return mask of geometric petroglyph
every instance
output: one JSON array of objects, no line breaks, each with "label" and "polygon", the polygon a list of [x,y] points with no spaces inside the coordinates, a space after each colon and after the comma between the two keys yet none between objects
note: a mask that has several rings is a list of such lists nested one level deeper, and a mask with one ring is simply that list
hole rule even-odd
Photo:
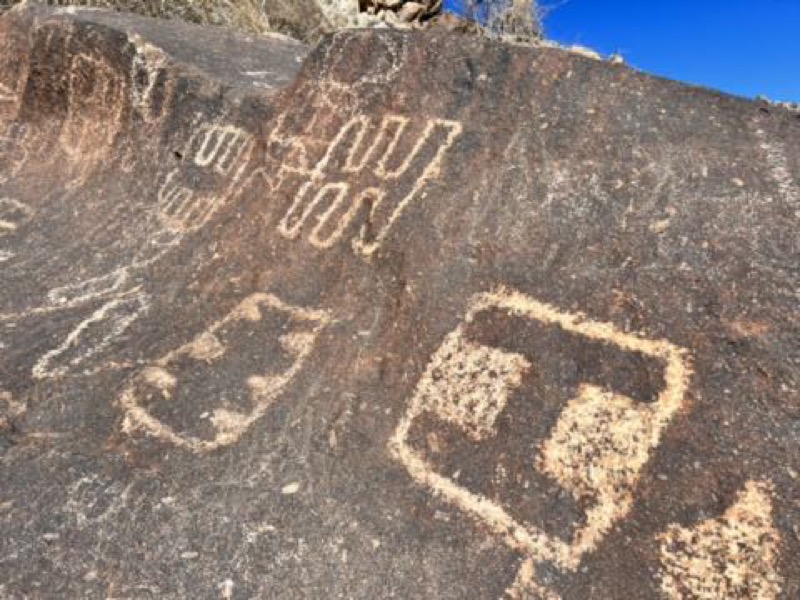
[{"label": "geometric petroglyph", "polygon": [[222,176],[229,176],[237,167],[242,168],[242,159],[250,145],[250,136],[240,128],[229,126],[204,126],[195,134],[190,142],[190,149],[194,150],[191,154],[193,162],[198,166],[212,169]]},{"label": "geometric petroglyph", "polygon": [[[231,191],[239,181],[248,161],[253,146],[252,135],[237,127],[205,124],[196,129],[191,136],[183,153],[186,163],[184,167],[175,169],[166,175],[158,194],[158,213],[160,221],[166,230],[179,234],[195,231],[201,228],[217,210],[222,207],[229,197]],[[193,182],[189,188],[183,182],[188,178]]]},{"label": "geometric petroglyph", "polygon": [[[691,371],[688,353],[665,340],[651,340],[618,330],[613,325],[591,321],[580,314],[566,313],[517,292],[502,289],[473,297],[464,320],[434,354],[388,446],[391,456],[404,465],[415,482],[476,520],[524,558],[517,579],[507,592],[513,597],[556,597],[535,580],[536,565],[547,561],[563,571],[575,571],[584,555],[594,550],[616,522],[629,513],[640,474],[673,416],[684,406]],[[471,444],[482,444],[497,436],[497,421],[530,372],[537,369],[536,357],[479,344],[470,339],[470,326],[482,316],[495,311],[584,341],[612,347],[622,355],[639,356],[653,362],[661,372],[663,384],[652,402],[639,402],[614,390],[587,383],[578,386],[576,397],[568,401],[531,460],[535,471],[557,483],[585,507],[582,523],[576,523],[571,538],[560,537],[511,515],[501,499],[489,498],[438,472],[430,458],[410,442],[412,426],[423,417],[457,426]]]},{"label": "geometric petroglyph", "polygon": [[197,453],[207,452],[236,443],[267,411],[301,370],[315,347],[319,334],[331,321],[325,312],[289,305],[273,295],[260,293],[248,297],[227,316],[190,342],[143,369],[132,378],[119,397],[119,404],[124,412],[123,431],[129,434],[142,433]]},{"label": "geometric petroglyph", "polygon": [[774,600],[780,596],[782,580],[775,568],[781,543],[779,534],[773,525],[772,510],[773,487],[768,483],[749,481],[734,503],[720,518],[703,521],[694,527],[672,526],[660,536],[663,571],[662,590],[672,600],[688,599],[713,600],[724,598]]},{"label": "geometric petroglyph", "polygon": [[129,35],[135,51],[131,64],[131,97],[133,106],[146,123],[157,123],[166,116],[169,103],[174,93],[174,84],[168,81],[166,70],[169,60],[163,50],[146,42],[137,35],[133,33]]},{"label": "geometric petroglyph", "polygon": [[86,375],[86,364],[104,351],[128,329],[148,308],[147,296],[142,293],[133,295],[122,296],[112,299],[75,327],[58,347],[48,352],[37,361],[32,371],[33,377],[37,379],[47,379],[79,374]]},{"label": "geometric petroglyph", "polygon": [[579,498],[598,498],[607,506],[617,500],[617,490],[633,488],[639,472],[648,459],[649,441],[652,437],[653,422],[648,412],[630,398],[588,384],[581,387],[579,395],[567,405],[549,439],[544,444],[538,462],[540,470],[554,477],[566,489]]},{"label": "geometric petroglyph", "polygon": [[430,361],[430,366],[417,387],[420,401],[441,419],[458,425],[476,442],[495,434],[495,421],[506,405],[509,396],[520,385],[523,375],[530,367],[530,363],[521,355],[474,344],[463,339],[458,331],[449,335]]},{"label": "geometric petroglyph", "polygon": [[[106,296],[122,297],[131,294],[125,287],[129,284],[132,270],[146,267],[155,263],[181,242],[184,236],[202,227],[227,198],[244,170],[247,154],[251,147],[251,136],[242,130],[231,126],[202,125],[194,130],[184,149],[184,155],[189,158],[183,168],[169,171],[158,190],[156,217],[158,224],[157,231],[142,244],[130,263],[93,278],[66,285],[53,290],[48,295],[51,304],[60,308],[67,308]],[[192,182],[192,188],[186,187],[180,180]]]},{"label": "geometric petroglyph", "polygon": [[368,258],[380,245],[405,209],[420,196],[426,184],[439,175],[444,158],[462,131],[461,123],[440,119],[429,120],[419,126],[406,116],[389,115],[377,120],[367,116],[357,116],[346,122],[329,143],[323,156],[315,166],[298,165],[283,167],[299,176],[291,179],[291,188],[282,192],[291,199],[288,209],[279,221],[278,232],[292,240],[306,234],[310,244],[321,249],[331,248],[345,236],[359,214],[365,213],[364,222],[352,241],[354,249]]},{"label": "geometric petroglyph", "polygon": [[[79,347],[94,347],[103,350],[145,310],[138,310],[118,320],[113,309],[119,302],[122,307],[139,292],[131,285],[133,272],[156,263],[183,240],[184,236],[201,228],[231,195],[247,164],[252,146],[252,136],[240,129],[232,126],[202,125],[193,129],[182,155],[186,158],[182,167],[167,174],[158,191],[156,209],[150,218],[156,219],[154,230],[141,244],[129,262],[114,267],[105,273],[58,287],[47,292],[47,303],[19,314],[0,314],[0,321],[12,321],[26,315],[47,314],[77,307],[98,299],[105,299],[109,302],[88,320],[93,329],[108,328],[108,334],[116,333],[97,346],[87,342],[81,323],[59,347],[47,353],[34,370],[37,377],[51,377],[75,374],[75,369],[81,367],[80,374],[86,374],[83,362],[97,351],[84,358],[68,356]],[[4,198],[0,203],[0,236],[16,229],[34,213],[16,201]],[[91,90],[95,90],[98,101],[107,88],[101,75],[107,72],[92,60],[87,59],[94,77]],[[75,143],[83,143],[83,136],[87,130],[82,125],[68,126],[62,130],[62,141],[74,138]],[[2,262],[10,259],[10,253],[4,252]],[[85,74],[72,77],[81,80],[88,78]],[[185,187],[183,182],[190,182],[191,187]],[[0,160],[4,156],[0,145]]]},{"label": "geometric petroglyph", "polygon": [[121,268],[100,276],[58,287],[50,290],[47,294],[48,303],[52,306],[62,308],[71,308],[79,306],[100,298],[122,295],[125,293],[124,288],[129,282],[129,275],[127,269]]}]

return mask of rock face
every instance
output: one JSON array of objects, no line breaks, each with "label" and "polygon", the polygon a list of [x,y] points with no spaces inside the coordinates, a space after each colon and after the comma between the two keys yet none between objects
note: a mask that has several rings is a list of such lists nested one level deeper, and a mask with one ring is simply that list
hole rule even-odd
[{"label": "rock face", "polygon": [[797,598],[800,594],[800,328],[798,315],[800,120],[793,113],[650,77],[554,49],[517,48],[442,33],[358,32],[334,35],[312,51],[281,38],[255,40],[208,30],[95,11],[10,10],[0,26],[0,598]]},{"label": "rock face", "polygon": [[[270,32],[282,33],[303,41],[316,41],[340,21],[331,21],[328,16],[337,16],[323,0],[110,0],[41,0],[50,6],[80,6],[90,8],[106,8],[129,12],[144,16],[165,19],[176,19],[199,24],[210,24],[224,26],[249,33],[263,34]],[[21,2],[23,0],[0,0],[0,12]]]}]

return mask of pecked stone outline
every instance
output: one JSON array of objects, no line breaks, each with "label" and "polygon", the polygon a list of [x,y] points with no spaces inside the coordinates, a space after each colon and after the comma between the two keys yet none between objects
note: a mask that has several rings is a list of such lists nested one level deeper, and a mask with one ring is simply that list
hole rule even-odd
[{"label": "pecked stone outline", "polygon": [[[434,495],[455,506],[492,531],[510,548],[522,554],[524,558],[516,578],[506,593],[513,598],[522,598],[531,593],[547,598],[559,597],[535,581],[535,564],[544,561],[553,562],[563,570],[575,570],[586,553],[593,551],[615,523],[627,515],[633,503],[633,487],[615,504],[602,503],[588,510],[586,524],[575,533],[572,543],[557,539],[514,519],[500,504],[467,489],[438,473],[422,454],[414,450],[407,441],[414,421],[427,412],[422,388],[427,372],[420,381],[406,413],[391,436],[387,446],[390,456],[404,466],[415,483],[430,490]],[[614,325],[590,320],[580,313],[566,313],[521,293],[501,287],[496,290],[474,296],[463,321],[451,335],[463,336],[464,325],[471,323],[480,312],[493,309],[507,310],[511,315],[526,317],[596,341],[610,343],[627,352],[636,353],[658,360],[664,365],[665,387],[659,394],[650,411],[653,420],[647,449],[648,453],[657,446],[663,430],[675,414],[686,406],[686,395],[692,371],[689,352],[665,340],[652,340],[617,329]]]},{"label": "pecked stone outline", "polygon": [[[118,404],[124,413],[122,431],[130,435],[138,431],[197,454],[202,454],[235,444],[255,422],[261,419],[279,396],[302,369],[313,351],[319,335],[331,322],[331,317],[326,311],[303,308],[288,304],[273,294],[257,293],[246,298],[232,311],[190,342],[172,351],[142,370],[125,386],[118,399]],[[277,376],[252,376],[248,382],[255,407],[250,413],[244,416],[237,414],[234,420],[227,415],[223,430],[218,432],[215,440],[206,440],[193,436],[182,435],[150,414],[138,401],[134,389],[137,377],[142,377],[150,383],[169,391],[177,385],[177,380],[168,370],[170,363],[178,357],[186,355],[200,357],[211,364],[223,349],[217,347],[215,333],[229,323],[238,320],[257,321],[261,319],[260,306],[288,314],[291,318],[316,324],[309,336],[302,338],[292,346],[295,360],[289,369]]]}]

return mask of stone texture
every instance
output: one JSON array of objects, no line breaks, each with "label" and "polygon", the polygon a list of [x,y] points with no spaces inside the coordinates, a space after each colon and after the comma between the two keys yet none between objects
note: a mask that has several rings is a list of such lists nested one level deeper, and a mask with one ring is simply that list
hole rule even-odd
[{"label": "stone texture", "polygon": [[[317,41],[333,28],[333,24],[323,10],[328,6],[315,0],[40,0],[45,4],[64,7],[104,8],[134,13],[143,16],[164,19],[176,19],[198,24],[209,24],[223,26],[251,34],[262,34],[270,32],[282,33],[303,41]],[[18,4],[22,0],[0,0],[0,13],[9,7]]]},{"label": "stone texture", "polygon": [[[95,11],[26,8],[9,11],[0,24],[0,598],[520,598],[675,598],[716,584],[745,597],[800,597],[800,439],[798,285],[800,118],[790,111],[674,83],[555,49],[514,47],[446,33],[355,32],[332,35],[313,51],[281,37],[255,38]],[[693,552],[702,559],[703,574],[691,572]]]},{"label": "stone texture", "polygon": [[[423,3],[404,0],[172,0],[168,2],[159,0],[29,0],[60,7],[106,8],[153,18],[178,20],[192,23],[217,25],[249,34],[281,33],[307,43],[318,43],[324,35],[341,30],[357,28],[441,28],[469,34],[525,41],[539,41],[541,31],[537,24],[535,35],[525,37],[521,28],[510,24],[519,21],[519,11],[507,7],[503,11],[494,10],[485,27],[477,23],[483,16],[475,13],[474,19],[466,19],[444,10],[441,0],[427,0]],[[23,0],[0,0],[0,14],[13,6],[20,4]]]}]

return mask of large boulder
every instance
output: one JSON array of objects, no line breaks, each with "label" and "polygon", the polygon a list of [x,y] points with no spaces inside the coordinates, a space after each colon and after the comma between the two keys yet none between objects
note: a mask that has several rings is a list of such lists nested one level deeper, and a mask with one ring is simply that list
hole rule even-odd
[{"label": "large boulder", "polygon": [[[164,19],[177,19],[198,24],[209,24],[222,26],[253,34],[273,32],[283,33],[304,41],[317,41],[326,33],[343,24],[344,13],[337,7],[330,6],[329,2],[342,2],[346,0],[58,0],[40,0],[48,5],[66,7],[104,8],[134,13],[143,16]],[[12,6],[19,4],[23,0],[0,0],[0,13]]]},{"label": "large boulder", "polygon": [[519,48],[451,34],[366,31],[333,35],[312,51],[285,38],[248,38],[216,30],[89,10],[24,7],[6,13],[0,26],[0,598],[27,598],[784,598],[800,597],[800,324],[798,314],[800,119],[789,111],[659,79],[556,49]]}]

